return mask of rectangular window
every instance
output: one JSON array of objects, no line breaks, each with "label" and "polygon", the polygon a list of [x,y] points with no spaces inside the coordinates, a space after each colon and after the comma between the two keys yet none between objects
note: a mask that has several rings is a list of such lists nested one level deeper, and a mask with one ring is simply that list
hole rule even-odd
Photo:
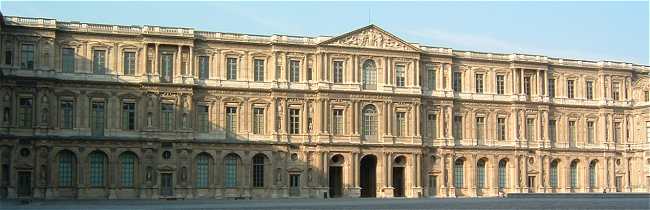
[{"label": "rectangular window", "polygon": [[230,80],[237,80],[237,58],[227,58],[227,79]]},{"label": "rectangular window", "polygon": [[525,76],[524,79],[524,94],[530,96],[531,94],[531,77],[529,76]]},{"label": "rectangular window", "polygon": [[94,50],[93,53],[93,73],[98,74],[105,74],[106,72],[106,51],[104,50]]},{"label": "rectangular window", "polygon": [[163,131],[169,131],[173,130],[174,114],[174,104],[165,103],[161,105],[161,119],[162,123],[161,127]]},{"label": "rectangular window", "polygon": [[228,135],[232,135],[236,134],[238,126],[237,116],[237,108],[235,107],[226,107],[226,130]]},{"label": "rectangular window", "polygon": [[32,44],[22,44],[21,47],[21,67],[25,69],[33,69],[34,67],[34,50],[35,52],[34,45]]},{"label": "rectangular window", "polygon": [[612,85],[612,94],[613,100],[619,100],[620,98],[620,92],[619,94],[620,88],[620,83],[616,82],[615,81]]},{"label": "rectangular window", "polygon": [[568,142],[570,147],[575,147],[576,145],[576,122],[574,121],[568,121]]},{"label": "rectangular window", "polygon": [[647,121],[646,124],[646,138],[648,143],[650,143],[650,121]]},{"label": "rectangular window", "polygon": [[534,131],[535,125],[535,120],[532,118],[528,118],[526,122],[526,141],[527,139],[529,141],[534,140],[535,136],[535,129]]},{"label": "rectangular window", "polygon": [[406,113],[404,112],[397,112],[396,114],[397,128],[396,132],[396,136],[406,136]]},{"label": "rectangular window", "polygon": [[264,72],[265,68],[264,64],[264,60],[260,59],[255,59],[254,62],[254,81],[259,82],[264,81]]},{"label": "rectangular window", "polygon": [[199,105],[198,107],[197,105],[198,125],[198,129],[200,133],[208,133],[209,131],[210,124],[209,121],[209,106],[205,105]]},{"label": "rectangular window", "polygon": [[405,66],[403,65],[396,65],[396,86],[400,87],[404,87],[405,85],[405,77],[406,79],[405,72]]},{"label": "rectangular window", "polygon": [[160,66],[161,72],[161,82],[169,83],[173,81],[173,54],[166,53],[161,55],[161,62]]},{"label": "rectangular window", "polygon": [[289,81],[292,82],[298,82],[300,79],[300,61],[294,60],[290,60],[290,70]]},{"label": "rectangular window", "polygon": [[334,135],[340,135],[344,133],[344,114],[343,109],[334,109],[333,112],[333,123],[334,127],[333,132]]},{"label": "rectangular window", "polygon": [[483,117],[476,117],[476,135],[477,143],[480,144],[484,144],[485,136],[485,118]]},{"label": "rectangular window", "polygon": [[555,79],[549,79],[548,82],[548,93],[550,98],[554,98],[555,96]]},{"label": "rectangular window", "polygon": [[594,139],[595,131],[594,122],[592,121],[588,121],[587,124],[587,142],[588,144],[592,144],[594,143]]},{"label": "rectangular window", "polygon": [[63,48],[62,51],[62,71],[67,73],[71,73],[75,71],[75,49],[73,48]]},{"label": "rectangular window", "polygon": [[574,98],[574,80],[567,80],[567,97],[570,98]]},{"label": "rectangular window", "polygon": [[292,134],[296,134],[300,133],[300,110],[298,109],[289,109],[289,133]]},{"label": "rectangular window", "polygon": [[555,144],[556,140],[556,121],[554,120],[549,120],[548,123],[549,124],[548,126],[549,132],[548,130],[549,139],[551,144]]},{"label": "rectangular window", "polygon": [[476,74],[475,77],[475,83],[476,89],[476,93],[483,93],[483,74]]},{"label": "rectangular window", "polygon": [[18,119],[18,126],[22,128],[31,128],[32,126],[32,120],[33,116],[32,115],[33,107],[33,103],[32,98],[22,98],[19,100]]},{"label": "rectangular window", "polygon": [[209,56],[200,56],[198,57],[199,67],[199,79],[203,80],[208,79],[209,79]]},{"label": "rectangular window", "polygon": [[593,81],[587,81],[586,84],[586,96],[588,100],[593,100]]},{"label": "rectangular window", "polygon": [[134,75],[136,70],[136,53],[134,52],[124,52],[123,67],[124,75]]},{"label": "rectangular window", "polygon": [[430,90],[435,90],[436,88],[436,68],[434,65],[430,64],[428,65],[426,65],[428,78],[428,86]]},{"label": "rectangular window", "polygon": [[499,117],[501,118],[497,118],[497,137],[499,141],[504,141],[506,138],[506,129],[505,118]]},{"label": "rectangular window", "polygon": [[334,61],[333,64],[334,69],[333,71],[334,83],[342,83],[343,81],[343,74],[344,74],[343,70],[344,68],[343,61]]},{"label": "rectangular window", "polygon": [[429,136],[435,139],[436,137],[437,139],[437,116],[434,114],[428,114],[427,119],[427,124],[429,127],[428,132]]},{"label": "rectangular window", "polygon": [[621,122],[615,122],[614,125],[614,141],[615,143],[619,143],[621,138]]},{"label": "rectangular window", "polygon": [[462,73],[460,72],[454,72],[453,75],[453,90],[456,92],[461,92],[462,90]]},{"label": "rectangular window", "polygon": [[12,51],[8,50],[5,53],[5,64],[8,65],[12,65],[13,58],[13,54]]},{"label": "rectangular window", "polygon": [[135,117],[136,119],[135,110],[135,103],[123,103],[123,109],[122,107],[123,112],[122,117],[122,128],[125,130],[135,130]]},{"label": "rectangular window", "polygon": [[453,121],[453,133],[454,137],[456,140],[460,140],[463,138],[462,133],[463,128],[462,123],[462,116],[454,116]]},{"label": "rectangular window", "polygon": [[497,94],[502,95],[505,93],[505,76],[503,75],[497,75],[496,78],[496,86]]},{"label": "rectangular window", "polygon": [[264,108],[254,108],[253,111],[253,133],[256,134],[263,134],[264,132],[265,124],[264,126],[265,121],[264,114]]},{"label": "rectangular window", "polygon": [[650,102],[650,91],[644,91],[644,101],[646,102]]},{"label": "rectangular window", "polygon": [[71,129],[73,128],[74,116],[74,109],[73,102],[71,101],[61,101],[61,106],[60,104],[61,112],[61,128],[66,129]]},{"label": "rectangular window", "polygon": [[105,120],[105,106],[104,102],[92,102],[91,109],[90,121],[91,125],[91,134],[94,136],[103,136],[104,134]]}]

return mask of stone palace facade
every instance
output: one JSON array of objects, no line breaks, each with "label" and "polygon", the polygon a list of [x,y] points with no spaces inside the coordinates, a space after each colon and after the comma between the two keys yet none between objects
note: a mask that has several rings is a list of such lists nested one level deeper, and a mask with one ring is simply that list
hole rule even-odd
[{"label": "stone palace facade", "polygon": [[0,38],[0,192],[1,198],[74,199],[178,198],[193,199],[313,197],[460,197],[495,196],[500,192],[648,192],[650,188],[650,66],[610,61],[573,60],[535,55],[474,52],[409,43],[372,24],[336,37],[303,37],[280,35],[259,35],[198,31],[190,28],[108,25],[23,17],[3,17]]}]

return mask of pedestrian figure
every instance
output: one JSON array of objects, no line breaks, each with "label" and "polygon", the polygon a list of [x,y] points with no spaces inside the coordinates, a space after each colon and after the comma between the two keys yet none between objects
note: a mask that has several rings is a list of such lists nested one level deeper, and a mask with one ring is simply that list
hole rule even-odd
[{"label": "pedestrian figure", "polygon": [[603,188],[603,192],[602,199],[605,199],[606,195],[606,188]]}]

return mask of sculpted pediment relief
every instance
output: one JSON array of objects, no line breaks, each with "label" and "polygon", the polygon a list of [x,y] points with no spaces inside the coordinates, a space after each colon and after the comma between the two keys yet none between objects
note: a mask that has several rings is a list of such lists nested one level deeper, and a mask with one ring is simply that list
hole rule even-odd
[{"label": "sculpted pediment relief", "polygon": [[393,35],[374,25],[370,25],[365,27],[330,39],[319,43],[319,45],[341,46],[346,47],[372,48],[405,51],[410,51],[414,52],[419,50],[418,48]]}]

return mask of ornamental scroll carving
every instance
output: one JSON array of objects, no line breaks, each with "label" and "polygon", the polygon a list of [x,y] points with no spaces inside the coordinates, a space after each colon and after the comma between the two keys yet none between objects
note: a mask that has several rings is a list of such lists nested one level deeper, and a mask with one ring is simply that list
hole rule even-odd
[{"label": "ornamental scroll carving", "polygon": [[399,40],[396,39],[378,30],[373,28],[369,28],[356,34],[341,38],[333,43],[334,45],[349,46],[363,47],[376,48],[388,49],[401,50],[410,50],[410,48]]}]

